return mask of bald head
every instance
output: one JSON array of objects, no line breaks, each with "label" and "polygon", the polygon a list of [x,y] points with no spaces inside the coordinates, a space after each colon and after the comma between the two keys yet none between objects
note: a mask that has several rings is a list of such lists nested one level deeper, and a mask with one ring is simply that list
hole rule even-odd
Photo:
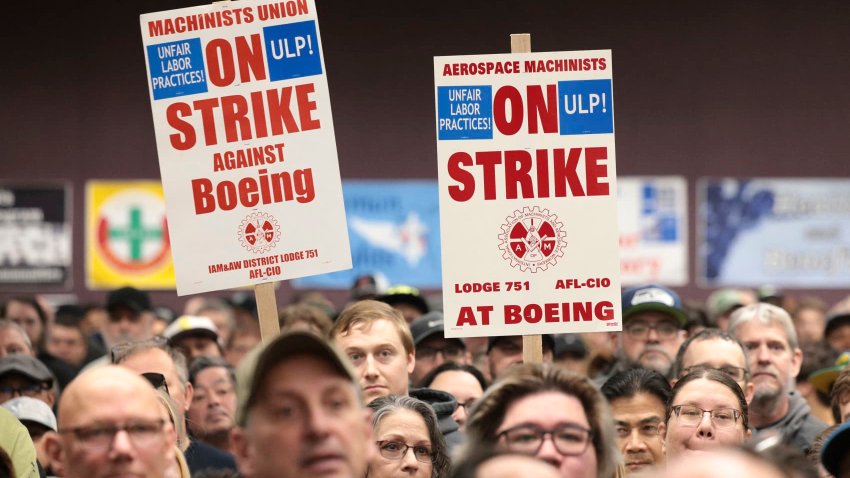
[{"label": "bald head", "polygon": [[176,441],[175,431],[154,389],[144,378],[123,367],[109,365],[84,372],[68,385],[59,403],[58,427],[59,433],[46,437],[46,448],[59,476],[70,478],[96,478],[117,475],[133,475],[150,478],[161,477],[173,460]]}]

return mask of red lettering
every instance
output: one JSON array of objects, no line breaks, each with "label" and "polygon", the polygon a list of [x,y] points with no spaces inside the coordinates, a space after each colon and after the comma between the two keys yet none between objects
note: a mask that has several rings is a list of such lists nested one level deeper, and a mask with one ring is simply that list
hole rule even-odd
[{"label": "red lettering", "polygon": [[534,198],[534,186],[531,177],[529,173],[532,165],[532,159],[529,152],[522,150],[505,151],[505,163],[506,195],[506,199],[515,199],[518,197],[517,192],[519,186],[522,190],[522,198]]},{"label": "red lettering", "polygon": [[265,66],[261,36],[257,34],[250,35],[250,45],[246,38],[241,36],[235,38],[236,46],[237,59],[239,67],[240,80],[243,84],[251,81],[251,74],[253,74],[253,78],[257,80],[262,80],[266,79]]},{"label": "red lettering", "polygon": [[310,100],[309,95],[314,92],[314,86],[311,82],[306,84],[302,84],[295,87],[296,95],[296,99],[298,107],[301,130],[304,131],[316,129],[320,128],[320,121],[312,118],[312,112],[316,110],[316,105],[315,101]]},{"label": "red lettering", "polygon": [[483,171],[484,195],[484,200],[491,200],[496,198],[496,181],[495,179],[496,165],[502,163],[501,158],[501,152],[497,151],[493,151],[491,152],[484,152],[476,153],[475,164],[481,166]]},{"label": "red lettering", "polygon": [[585,164],[587,192],[590,196],[609,195],[609,184],[601,182],[598,179],[607,177],[607,164],[598,164],[603,160],[607,160],[607,148],[601,147],[593,147],[589,148],[585,148]]},{"label": "red lettering", "polygon": [[[523,101],[520,93],[514,86],[504,86],[498,89],[494,98],[493,116],[494,122],[498,130],[504,135],[510,136],[516,134],[523,124]],[[510,120],[507,119],[507,112],[508,106],[510,109]]]},{"label": "red lettering", "polygon": [[529,133],[535,134],[538,133],[538,118],[541,122],[544,133],[558,133],[558,108],[557,91],[556,87],[553,83],[552,85],[547,85],[546,98],[544,98],[541,85],[530,85],[527,87],[529,118]]},{"label": "red lettering", "polygon": [[[569,189],[573,196],[584,196],[584,192],[576,170],[582,149],[580,148],[570,148],[568,159],[565,160],[565,153],[564,149],[558,149],[554,150],[554,174],[556,179],[555,188],[556,197],[563,197],[567,196],[567,184],[569,184]],[[566,184],[562,179],[564,178],[566,179]]]},{"label": "red lettering", "polygon": [[231,85],[235,80],[235,70],[233,60],[233,52],[230,43],[223,39],[213,39],[205,46],[205,57],[207,61],[207,68],[209,81],[214,85],[220,87]]},{"label": "red lettering", "polygon": [[215,199],[211,193],[212,189],[212,183],[209,179],[203,178],[199,178],[191,181],[195,208],[195,214],[203,214],[211,212],[215,210]]},{"label": "red lettering", "polygon": [[191,116],[192,112],[188,104],[181,102],[171,104],[167,107],[166,114],[167,123],[178,132],[169,135],[171,146],[180,151],[187,150],[194,146],[196,142],[196,137],[194,129],[191,124],[181,119],[181,117]]},{"label": "red lettering", "polygon": [[451,178],[460,183],[460,186],[454,185],[449,186],[448,190],[450,197],[456,201],[463,202],[472,198],[475,190],[475,180],[474,176],[463,168],[464,166],[469,167],[473,165],[473,159],[469,154],[462,152],[458,152],[451,155],[448,161],[448,173]]}]

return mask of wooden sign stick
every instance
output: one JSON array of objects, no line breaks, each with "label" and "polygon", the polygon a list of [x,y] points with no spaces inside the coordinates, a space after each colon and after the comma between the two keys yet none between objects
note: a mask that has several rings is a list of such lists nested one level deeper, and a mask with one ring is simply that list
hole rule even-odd
[{"label": "wooden sign stick", "polygon": [[261,336],[263,344],[268,343],[280,334],[280,328],[275,293],[275,281],[255,285],[254,290],[258,311]]},{"label": "wooden sign stick", "polygon": [[[523,336],[523,363],[542,363],[542,335],[527,335]],[[531,53],[531,41],[530,34],[511,34],[511,53]]]}]

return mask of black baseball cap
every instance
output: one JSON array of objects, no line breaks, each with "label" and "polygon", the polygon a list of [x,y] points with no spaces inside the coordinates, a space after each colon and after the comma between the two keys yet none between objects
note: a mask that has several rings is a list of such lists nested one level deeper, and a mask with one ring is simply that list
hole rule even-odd
[{"label": "black baseball cap", "polygon": [[138,313],[145,311],[152,310],[152,306],[149,295],[145,292],[132,287],[123,287],[110,292],[107,297],[107,310],[111,310],[120,306],[125,306]]}]

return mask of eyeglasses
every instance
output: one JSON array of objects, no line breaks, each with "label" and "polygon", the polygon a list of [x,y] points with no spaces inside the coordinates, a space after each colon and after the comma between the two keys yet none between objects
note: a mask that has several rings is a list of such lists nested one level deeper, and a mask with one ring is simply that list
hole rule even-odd
[{"label": "eyeglasses", "polygon": [[747,370],[741,367],[729,366],[725,366],[717,368],[704,364],[699,364],[690,367],[684,368],[680,374],[679,378],[681,378],[695,370],[702,369],[712,369],[721,371],[737,382],[740,382],[746,379],[749,375]]},{"label": "eyeglasses", "polygon": [[698,407],[687,405],[676,405],[671,407],[674,412],[683,426],[691,427],[698,426],[706,413],[710,414],[711,421],[714,426],[718,428],[729,428],[734,427],[736,423],[741,416],[741,412],[732,408],[720,408],[712,410],[704,410]]},{"label": "eyeglasses", "polygon": [[630,436],[633,432],[633,430],[637,429],[640,435],[647,438],[655,438],[659,436],[660,427],[658,423],[651,422],[649,423],[640,423],[634,427],[629,423],[617,421],[616,424],[616,432],[619,438],[624,438]]},{"label": "eyeglasses", "polygon": [[114,346],[110,349],[111,362],[114,364],[120,363],[127,355],[130,351],[139,348],[159,348],[164,350],[168,345],[168,341],[165,337],[159,336],[154,336],[153,338],[145,340],[139,341],[121,343]]},{"label": "eyeglasses", "polygon": [[140,375],[147,380],[153,387],[157,389],[162,389],[168,396],[169,392],[167,382],[164,375],[160,373],[152,372],[145,372]]},{"label": "eyeglasses", "polygon": [[91,450],[105,450],[111,447],[117,433],[121,431],[126,432],[135,447],[144,448],[153,445],[160,434],[165,424],[165,419],[155,420],[136,420],[120,426],[116,425],[99,425],[87,427],[79,427],[59,430],[59,434],[72,433],[79,442]]},{"label": "eyeglasses", "polygon": [[475,399],[470,399],[465,402],[457,402],[458,408],[459,408],[463,407],[467,414],[468,414],[472,406],[476,403]]},{"label": "eyeglasses", "polygon": [[443,355],[444,359],[452,361],[461,358],[466,350],[462,347],[457,345],[450,345],[440,348],[427,346],[423,346],[416,349],[416,356],[417,360],[422,359],[420,360],[433,361],[438,353]]},{"label": "eyeglasses", "polygon": [[431,450],[429,447],[422,445],[410,445],[402,442],[389,440],[377,441],[376,444],[378,445],[380,454],[387,459],[396,460],[400,460],[406,455],[408,450],[412,449],[416,460],[423,463],[432,463],[433,458]]},{"label": "eyeglasses", "polygon": [[33,398],[37,397],[39,393],[50,388],[49,384],[45,382],[40,383],[30,384],[19,387],[7,386],[0,386],[0,397],[5,397],[24,396]]},{"label": "eyeglasses", "polygon": [[550,436],[557,451],[561,454],[567,456],[580,455],[586,451],[591,440],[592,434],[591,430],[572,424],[562,424],[550,430],[546,430],[536,426],[527,424],[516,426],[501,432],[497,435],[497,439],[504,439],[507,450],[529,455],[536,455],[542,446],[546,435]]},{"label": "eyeglasses", "polygon": [[632,338],[638,340],[642,340],[647,338],[650,330],[655,330],[659,337],[660,338],[665,340],[674,338],[680,329],[676,324],[669,322],[662,322],[654,325],[650,325],[643,322],[632,322],[624,326],[625,332]]}]

